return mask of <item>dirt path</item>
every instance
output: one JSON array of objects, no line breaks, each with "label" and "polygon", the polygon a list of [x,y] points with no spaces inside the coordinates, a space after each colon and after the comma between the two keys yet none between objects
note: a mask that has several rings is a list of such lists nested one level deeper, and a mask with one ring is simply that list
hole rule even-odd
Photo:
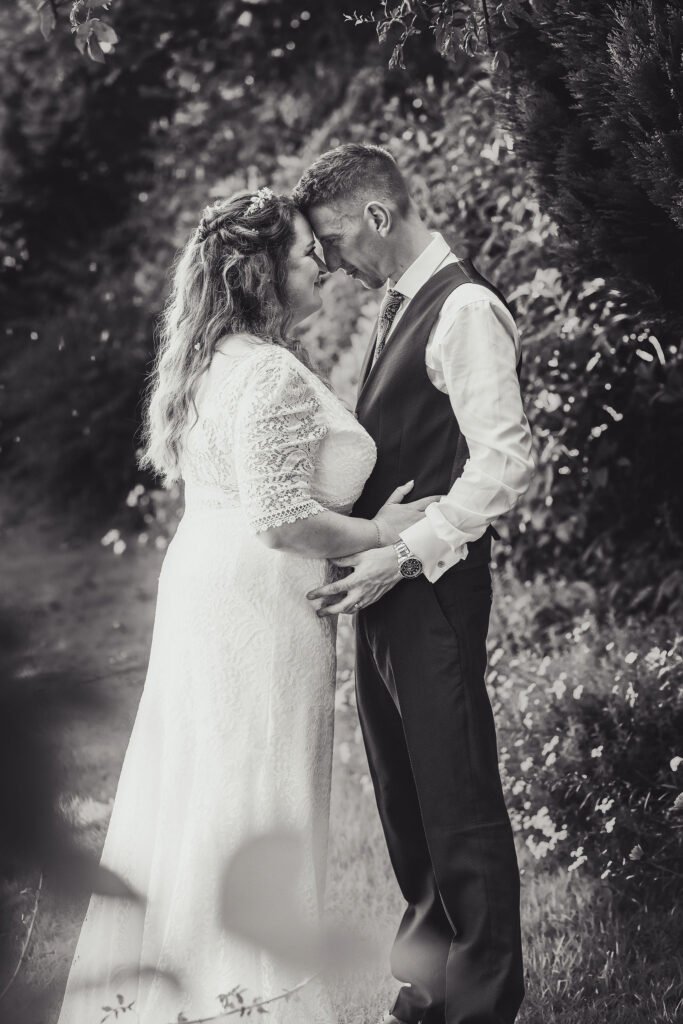
[{"label": "dirt path", "polygon": [[[23,672],[27,675],[48,670],[70,674],[104,699],[107,715],[105,732],[98,721],[73,721],[72,728],[78,731],[77,757],[73,758],[74,777],[67,775],[76,792],[86,791],[96,799],[110,799],[113,775],[118,776],[123,749],[134,716],[147,665],[157,581],[164,552],[146,547],[130,548],[118,557],[96,540],[86,541],[75,539],[67,526],[45,518],[21,519],[0,508],[0,541],[3,550],[0,607],[16,614],[24,635]],[[67,732],[65,748],[68,757],[70,743]]]},{"label": "dirt path", "polygon": [[[5,503],[0,509],[0,542],[3,554],[0,587],[0,612],[16,621],[23,641],[19,657],[20,675],[27,677],[45,673],[76,680],[78,690],[96,698],[98,710],[74,714],[61,732],[65,790],[86,839],[97,847],[102,841],[122,761],[144,681],[151,638],[157,581],[164,551],[139,546],[116,556],[96,539],[85,541],[75,538],[67,525],[42,517],[25,518]],[[62,987],[84,909],[84,902],[68,907],[58,906],[52,893],[45,888],[25,964],[0,1007],[1,1024],[49,1024]]]}]

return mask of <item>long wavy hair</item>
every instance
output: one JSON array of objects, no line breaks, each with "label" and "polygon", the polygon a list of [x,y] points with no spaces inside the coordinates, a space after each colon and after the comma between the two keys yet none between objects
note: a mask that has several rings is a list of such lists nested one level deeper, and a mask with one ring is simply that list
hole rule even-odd
[{"label": "long wavy hair", "polygon": [[287,263],[294,236],[294,222],[299,210],[289,197],[264,193],[254,202],[254,193],[243,191],[206,208],[198,226],[177,259],[172,290],[162,315],[157,352],[146,393],[140,466],[156,472],[167,485],[180,478],[180,458],[183,434],[189,419],[199,379],[207,371],[221,338],[238,333],[285,346],[304,362],[308,362],[298,342],[287,337],[292,318],[286,297]]}]

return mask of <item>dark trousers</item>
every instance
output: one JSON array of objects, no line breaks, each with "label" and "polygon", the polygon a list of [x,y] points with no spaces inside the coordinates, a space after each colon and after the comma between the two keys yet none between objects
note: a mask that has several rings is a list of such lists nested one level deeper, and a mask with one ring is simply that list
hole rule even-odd
[{"label": "dark trousers", "polygon": [[404,985],[391,1012],[409,1024],[513,1024],[524,994],[519,914],[519,876],[512,834],[500,783],[493,716],[485,686],[486,642],[491,601],[491,585],[488,565],[451,570],[433,585],[423,577],[401,582],[375,604],[359,613],[357,624],[357,704],[379,811],[393,868],[407,905],[391,955],[392,972]]}]

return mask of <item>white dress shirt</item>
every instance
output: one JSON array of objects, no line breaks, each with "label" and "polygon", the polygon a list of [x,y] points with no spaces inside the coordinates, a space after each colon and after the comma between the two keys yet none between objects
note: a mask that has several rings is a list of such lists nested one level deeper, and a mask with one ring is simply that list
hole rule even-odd
[{"label": "white dress shirt", "polygon": [[[445,496],[427,507],[424,519],[401,532],[402,539],[423,563],[425,576],[433,583],[448,569],[468,555],[468,544],[478,539],[495,519],[510,510],[528,487],[534,467],[530,429],[523,408],[516,369],[520,344],[514,319],[494,293],[483,285],[468,283],[456,288],[445,300],[427,343],[425,357],[427,373],[434,386],[448,395],[458,424],[468,444],[469,458],[462,473]],[[440,234],[435,233],[432,241],[395,284],[388,284],[406,297],[395,317],[385,343],[390,346],[392,333],[420,288],[442,267],[459,261]]]}]

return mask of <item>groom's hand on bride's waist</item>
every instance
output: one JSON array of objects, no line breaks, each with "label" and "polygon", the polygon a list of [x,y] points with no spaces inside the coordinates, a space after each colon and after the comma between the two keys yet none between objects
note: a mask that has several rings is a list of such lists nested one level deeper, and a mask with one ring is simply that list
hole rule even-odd
[{"label": "groom's hand on bride's waist", "polygon": [[332,560],[335,565],[345,568],[351,568],[351,572],[343,578],[309,592],[306,596],[313,604],[319,616],[328,616],[343,613],[351,614],[376,602],[396,584],[401,580],[396,552],[392,546],[371,549],[349,556]]}]

